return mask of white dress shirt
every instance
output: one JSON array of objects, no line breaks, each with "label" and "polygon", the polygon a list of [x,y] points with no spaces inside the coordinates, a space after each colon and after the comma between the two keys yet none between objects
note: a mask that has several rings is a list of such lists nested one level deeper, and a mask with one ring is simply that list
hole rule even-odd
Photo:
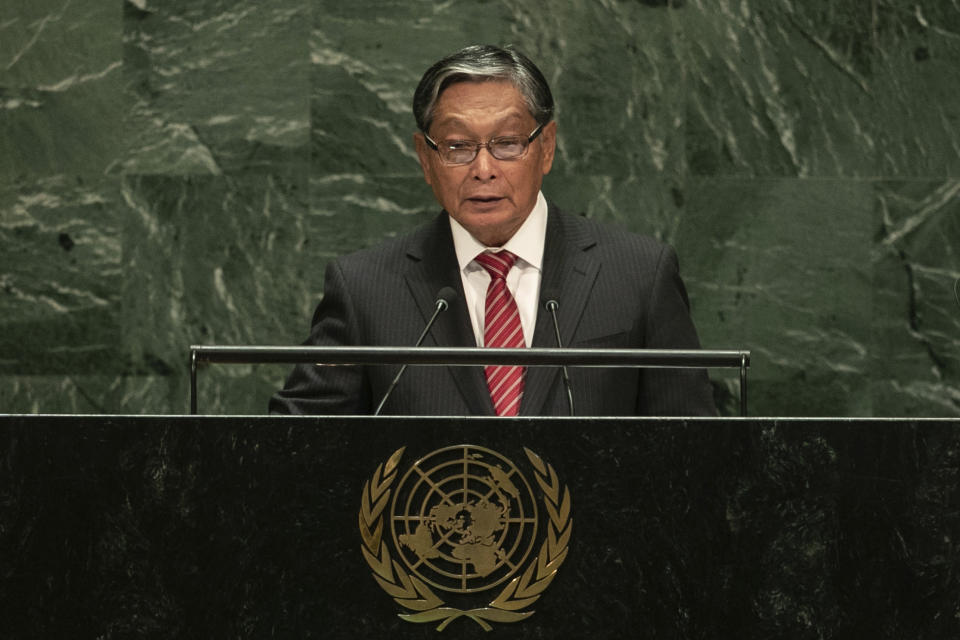
[{"label": "white dress shirt", "polygon": [[477,346],[484,346],[484,325],[487,288],[491,280],[489,273],[473,259],[487,249],[493,252],[508,250],[518,258],[506,279],[507,286],[517,304],[526,347],[531,345],[537,316],[548,209],[544,195],[540,192],[533,210],[518,230],[503,247],[487,247],[478,241],[457,221],[449,216],[453,239],[467,305]]}]

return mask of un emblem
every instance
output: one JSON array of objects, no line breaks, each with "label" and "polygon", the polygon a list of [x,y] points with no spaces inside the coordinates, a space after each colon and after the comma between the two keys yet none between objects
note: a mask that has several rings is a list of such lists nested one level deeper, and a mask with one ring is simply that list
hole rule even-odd
[{"label": "un emblem", "polygon": [[396,450],[364,486],[359,517],[363,554],[379,585],[409,612],[399,614],[406,622],[439,622],[438,631],[462,616],[473,620],[487,631],[491,622],[507,623],[522,620],[534,613],[528,609],[548,587],[566,557],[572,528],[570,491],[562,487],[554,469],[528,448],[524,450],[533,470],[544,508],[540,510],[533,486],[513,462],[498,452],[472,445],[460,445],[437,450],[414,462],[401,476],[399,465],[405,449]]}]

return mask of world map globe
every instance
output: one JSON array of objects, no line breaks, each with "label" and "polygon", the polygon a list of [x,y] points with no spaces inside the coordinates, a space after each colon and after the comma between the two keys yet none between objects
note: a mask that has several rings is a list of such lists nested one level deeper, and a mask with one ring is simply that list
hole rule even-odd
[{"label": "world map globe", "polygon": [[487,589],[510,578],[526,560],[536,540],[537,528],[537,504],[531,487],[514,463],[501,454],[479,446],[460,445],[438,450],[417,461],[402,478],[394,495],[391,522],[393,537],[400,556],[411,572],[432,586],[450,592],[467,593]]}]

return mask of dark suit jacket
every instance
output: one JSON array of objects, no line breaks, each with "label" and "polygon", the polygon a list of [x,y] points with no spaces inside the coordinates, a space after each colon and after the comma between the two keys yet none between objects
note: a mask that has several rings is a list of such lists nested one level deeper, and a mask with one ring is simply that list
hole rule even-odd
[{"label": "dark suit jacket", "polygon": [[[598,348],[699,348],[674,250],[651,238],[609,228],[583,218],[566,215],[551,205],[548,216],[540,294],[541,302],[553,298],[559,302],[558,318],[564,346]],[[316,310],[308,345],[413,346],[433,312],[438,291],[447,285],[460,293],[449,309],[440,315],[423,344],[427,346],[476,347],[466,306],[447,214],[442,212],[435,220],[392,242],[336,259],[327,265],[323,298]],[[569,367],[577,415],[715,415],[711,388],[704,370],[691,370]],[[299,364],[270,403],[271,413],[371,414],[399,367],[382,366],[326,367]],[[381,412],[386,415],[495,415],[481,367],[410,366]],[[557,367],[529,367],[519,415],[568,415],[566,393]],[[533,340],[533,347],[557,347],[551,319],[540,305]]]}]

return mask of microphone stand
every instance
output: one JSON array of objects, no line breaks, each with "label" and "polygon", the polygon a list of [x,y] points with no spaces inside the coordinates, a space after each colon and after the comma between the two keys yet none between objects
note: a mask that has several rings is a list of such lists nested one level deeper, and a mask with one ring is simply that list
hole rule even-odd
[{"label": "microphone stand", "polygon": [[[556,300],[552,298],[545,303],[546,310],[550,311],[555,331],[555,334],[558,348],[563,348],[556,312],[558,308],[558,304]],[[570,381],[566,365],[561,365],[562,378],[564,383],[567,395],[569,411],[570,416],[575,416],[571,382]]]},{"label": "microphone stand", "polygon": [[[422,343],[440,313],[449,308],[449,303],[456,297],[456,293],[451,287],[445,287],[438,293],[438,297],[435,303],[436,306],[434,312],[416,342],[415,347],[419,347]],[[403,364],[389,386],[373,414],[375,416],[379,416],[383,407],[405,371],[408,365]]]}]

